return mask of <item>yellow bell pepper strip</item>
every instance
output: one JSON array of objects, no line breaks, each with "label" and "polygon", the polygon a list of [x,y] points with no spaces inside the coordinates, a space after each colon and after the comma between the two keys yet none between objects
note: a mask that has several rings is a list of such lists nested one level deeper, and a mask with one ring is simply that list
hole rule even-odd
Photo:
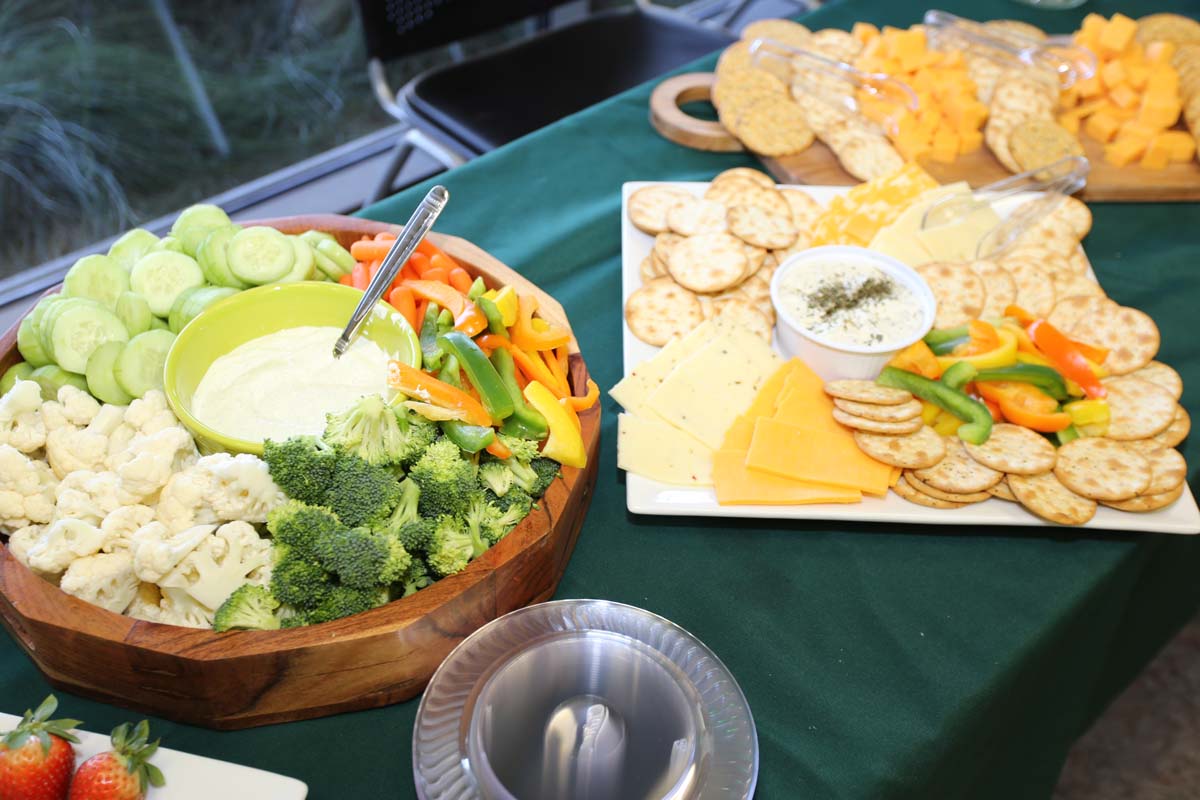
[{"label": "yellow bell pepper strip", "polygon": [[510,394],[500,376],[479,346],[461,331],[450,331],[439,338],[439,343],[450,353],[454,355],[465,372],[472,386],[476,389],[485,408],[492,419],[497,421],[505,419],[513,413],[514,407]]},{"label": "yellow bell pepper strip", "polygon": [[981,444],[989,439],[993,422],[992,417],[986,406],[970,397],[960,390],[954,389],[938,381],[931,380],[922,376],[891,367],[885,367],[875,381],[880,385],[907,390],[920,399],[932,402],[965,422],[957,431],[959,438],[969,443]]},{"label": "yellow bell pepper strip", "polygon": [[1001,343],[995,327],[982,320],[972,320],[967,325],[969,340],[965,343],[958,345],[951,351],[951,355],[961,357],[974,356],[990,352],[999,347]]},{"label": "yellow bell pepper strip", "polygon": [[979,369],[985,369],[1009,366],[1016,363],[1017,345],[1016,336],[1010,331],[1002,329],[994,329],[1000,344],[992,350],[974,355],[960,356],[956,355],[938,356],[937,359],[942,368],[943,372],[956,362],[967,362]]},{"label": "yellow bell pepper strip", "polygon": [[427,403],[454,411],[465,412],[464,420],[472,425],[489,426],[493,423],[490,415],[481,403],[473,398],[466,392],[399,361],[391,360],[388,366],[388,385],[408,397]]},{"label": "yellow bell pepper strip", "polygon": [[932,425],[934,421],[942,411],[940,407],[933,403],[923,399],[921,417],[923,422],[927,425]]},{"label": "yellow bell pepper strip", "polygon": [[1018,353],[1027,353],[1036,354],[1038,351],[1032,341],[1023,327],[1014,322],[1006,319],[1001,325],[1001,328],[1010,332],[1017,338],[1017,343]]},{"label": "yellow bell pepper strip", "polygon": [[557,387],[557,382],[541,358],[527,353],[509,339],[492,334],[488,334],[480,337],[476,340],[480,347],[486,351],[493,351],[498,348],[503,348],[509,351],[517,366],[529,381],[538,381],[555,393],[557,397],[567,397],[567,392]]},{"label": "yellow bell pepper strip", "polygon": [[1088,363],[1087,359],[1074,345],[1068,337],[1045,320],[1033,320],[1027,329],[1031,339],[1038,348],[1054,365],[1063,376],[1076,382],[1084,391],[1087,396],[1094,399],[1105,398],[1107,389],[1099,380]]},{"label": "yellow bell pepper strip", "polygon": [[595,405],[599,397],[599,392],[598,385],[592,380],[588,378],[587,385],[587,393],[584,397],[573,396],[565,399],[570,403],[572,408],[577,412],[589,409]]},{"label": "yellow bell pepper strip", "polygon": [[1064,412],[1058,411],[1058,404],[1054,399],[1031,384],[1011,381],[996,381],[992,382],[977,382],[975,386],[980,395],[996,403],[1004,417],[1011,422],[1038,432],[1053,433],[1061,430],[1072,424],[1070,415]]},{"label": "yellow bell pepper strip", "polygon": [[549,425],[550,432],[542,451],[543,455],[567,466],[582,468],[587,465],[587,456],[580,430],[576,428],[567,410],[561,406],[553,392],[539,381],[533,380],[525,387],[524,394],[526,400],[531,406],[545,417]]},{"label": "yellow bell pepper strip", "polygon": [[1106,400],[1089,400],[1076,401],[1065,404],[1062,410],[1070,415],[1075,426],[1084,426],[1110,422],[1110,409]]},{"label": "yellow bell pepper strip", "polygon": [[582,425],[577,413],[571,403],[569,398],[562,398],[558,400],[559,405],[564,409],[576,430],[581,433],[582,429]]},{"label": "yellow bell pepper strip", "polygon": [[507,337],[508,333],[507,326],[504,325],[502,315],[497,306],[489,298],[481,296],[475,300],[475,303],[484,314],[488,323],[487,329],[490,333]]},{"label": "yellow bell pepper strip", "polygon": [[485,292],[483,296],[492,301],[500,311],[505,328],[510,327],[515,324],[518,316],[518,299],[515,289],[511,286],[506,286],[498,290],[494,289]]},{"label": "yellow bell pepper strip", "polygon": [[518,317],[515,323],[510,329],[510,335],[514,343],[527,352],[551,349],[569,343],[570,335],[566,330],[547,324],[546,330],[538,331],[533,324],[533,315],[538,307],[537,298],[531,295],[519,295],[518,300]]},{"label": "yellow bell pepper strip", "polygon": [[1010,304],[1005,309],[1004,313],[1006,317],[1013,318],[1021,327],[1026,327],[1039,318],[1035,315],[1023,308],[1014,304]]},{"label": "yellow bell pepper strip", "polygon": [[939,409],[939,413],[932,422],[931,426],[935,432],[942,436],[955,435],[964,422],[949,412]]},{"label": "yellow bell pepper strip", "polygon": [[921,375],[927,378],[935,380],[941,376],[942,369],[935,355],[926,342],[919,340],[898,353],[889,361],[888,365]]}]

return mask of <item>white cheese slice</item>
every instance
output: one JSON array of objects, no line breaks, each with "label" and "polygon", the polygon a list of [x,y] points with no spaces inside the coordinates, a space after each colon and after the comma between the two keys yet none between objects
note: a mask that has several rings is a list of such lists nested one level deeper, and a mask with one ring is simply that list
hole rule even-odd
[{"label": "white cheese slice", "polygon": [[712,322],[704,322],[682,337],[673,339],[650,359],[638,365],[609,391],[610,396],[629,412],[646,416],[645,401],[678,363],[699,349],[711,337]]},{"label": "white cheese slice", "polygon": [[879,230],[871,240],[870,249],[889,255],[910,266],[918,266],[936,260],[928,251],[916,235],[920,229],[926,211],[938,200],[945,196],[968,193],[970,189],[966,182],[957,182],[926,191],[914,198],[893,222]]},{"label": "white cheese slice", "polygon": [[978,245],[982,238],[1000,223],[999,215],[988,205],[975,210],[965,218],[953,223],[917,231],[916,235],[922,245],[930,254],[933,261],[973,261],[977,256]]},{"label": "white cheese slice", "polygon": [[689,435],[660,420],[623,413],[618,415],[618,468],[664,483],[693,486],[712,486],[713,451]]}]

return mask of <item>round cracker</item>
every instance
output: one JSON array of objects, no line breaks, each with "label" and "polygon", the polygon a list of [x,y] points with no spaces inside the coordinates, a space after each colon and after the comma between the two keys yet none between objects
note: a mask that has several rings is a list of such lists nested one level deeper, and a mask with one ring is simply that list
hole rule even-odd
[{"label": "round cracker", "polygon": [[1142,494],[1147,495],[1159,494],[1169,492],[1180,486],[1186,480],[1187,470],[1186,460],[1180,452],[1173,448],[1162,447],[1155,450],[1141,452],[1151,466],[1151,481]]},{"label": "round cracker", "polygon": [[[1083,275],[1073,274],[1068,278],[1063,278],[1060,274],[1054,277],[1056,298],[1064,298],[1075,296],[1081,296],[1106,297],[1104,290],[1095,280]],[[1058,303],[1056,299],[1056,308]]]},{"label": "round cracker", "polygon": [[1098,506],[1095,501],[1077,494],[1065,486],[1056,476],[1054,471],[1031,476],[1015,475],[1009,476],[1006,481],[1016,500],[1029,511],[1048,521],[1066,525],[1081,525],[1091,520]]},{"label": "round cracker", "polygon": [[740,109],[729,124],[722,116],[722,122],[742,143],[747,149],[764,156],[776,157],[800,153],[813,143],[814,134],[805,121],[804,115],[799,108],[791,99],[786,97],[764,96]]},{"label": "round cracker", "polygon": [[772,337],[773,325],[766,315],[761,312],[749,299],[733,298],[725,301],[717,307],[716,317],[729,322],[735,327],[750,331],[769,343]]},{"label": "round cracker", "polygon": [[918,469],[932,466],[943,459],[946,451],[945,441],[931,428],[924,426],[914,433],[906,435],[890,435],[859,431],[853,433],[856,443],[863,452],[874,459],[888,465],[909,469]]},{"label": "round cracker", "polygon": [[862,181],[867,181],[893,174],[904,166],[904,160],[887,139],[881,136],[860,136],[852,139],[837,149],[837,156],[843,168],[852,176]]},{"label": "round cracker", "polygon": [[764,262],[767,256],[769,251],[764,248],[758,247],[749,243],[743,242],[743,251],[746,256],[747,262],[746,271],[743,276],[743,281],[756,274]]},{"label": "round cracker", "polygon": [[685,238],[671,249],[667,265],[671,277],[682,286],[693,291],[710,293],[720,291],[741,281],[746,267],[746,257],[740,240],[728,233],[713,233]]},{"label": "round cracker", "polygon": [[986,466],[972,459],[965,449],[961,440],[956,437],[948,437],[946,444],[946,455],[941,461],[931,467],[916,470],[917,477],[928,485],[946,492],[963,493],[981,492],[986,490],[1004,478],[1004,473]]},{"label": "round cracker", "polygon": [[1178,372],[1168,365],[1158,361],[1152,361],[1143,367],[1129,374],[1129,376],[1145,380],[1160,386],[1165,389],[1177,400],[1181,398],[1183,391],[1183,384],[1182,379]]},{"label": "round cracker", "polygon": [[968,263],[969,268],[981,278],[985,291],[985,299],[980,316],[985,319],[1003,317],[1006,308],[1016,302],[1017,290],[1015,281],[1012,274],[995,262],[988,260],[977,260]]},{"label": "round cracker", "polygon": [[1002,255],[1000,261],[1001,265],[1008,269],[1016,262],[1021,261],[1029,263],[1046,273],[1055,281],[1060,277],[1065,280],[1075,276],[1075,272],[1067,258],[1056,251],[1042,245],[1029,242],[1019,242],[1017,246]]},{"label": "round cracker", "polygon": [[790,210],[793,222],[797,231],[806,233],[810,232],[817,219],[824,213],[825,208],[808,194],[802,190],[790,188],[779,190]]},{"label": "round cracker", "polygon": [[700,303],[694,294],[679,286],[669,278],[660,278],[650,282],[636,290],[628,299],[625,306],[625,317],[631,332],[639,339],[649,344],[661,346],[675,336],[689,332],[703,321]]},{"label": "round cracker", "polygon": [[1037,117],[1027,119],[1015,126],[1009,137],[1009,149],[1016,163],[1024,170],[1036,170],[1069,156],[1080,156],[1084,154],[1083,148],[1078,139],[1055,120]]},{"label": "round cracker", "polygon": [[723,75],[718,74],[711,91],[711,102],[717,109],[720,120],[728,129],[741,111],[759,101],[768,98],[785,98],[788,93],[787,87],[778,77],[759,69],[753,69],[749,71]]},{"label": "round cracker", "polygon": [[681,200],[692,198],[689,193],[679,188],[665,185],[653,185],[639,188],[631,194],[626,205],[630,220],[635,226],[646,233],[657,234],[668,230],[667,213],[672,206]]},{"label": "round cracker", "polygon": [[728,230],[725,205],[715,201],[689,197],[678,202],[669,209],[666,216],[668,226],[672,232],[685,236],[692,236],[704,233],[721,233]]},{"label": "round cracker", "polygon": [[770,213],[759,206],[735,205],[728,209],[728,222],[729,230],[744,241],[757,247],[771,249],[789,247],[796,239],[796,230],[790,214],[786,217]]},{"label": "round cracker", "polygon": [[1131,440],[1123,443],[1141,452],[1145,452],[1163,447],[1176,447],[1185,439],[1190,431],[1190,416],[1182,405],[1177,405],[1174,418],[1171,423],[1166,429],[1152,437],[1140,440]]},{"label": "round cracker", "polygon": [[1069,231],[1076,240],[1082,240],[1090,231],[1093,222],[1093,218],[1090,210],[1084,202],[1072,196],[1064,196],[1061,203],[1053,210],[1047,220],[1047,224],[1060,226]]},{"label": "round cracker", "polygon": [[824,391],[832,397],[866,403],[871,403],[881,405],[897,405],[908,402],[913,399],[912,394],[906,390],[883,386],[868,380],[846,379],[831,381],[824,384]]},{"label": "round cracker", "polygon": [[767,38],[797,47],[803,48],[808,46],[812,35],[811,31],[805,26],[790,20],[778,18],[769,18],[755,21],[743,28],[740,35],[742,39],[748,41],[761,38]]},{"label": "round cracker", "polygon": [[1110,349],[1104,365],[1110,372],[1118,375],[1133,372],[1149,363],[1157,353],[1162,339],[1157,326],[1147,314],[1135,308],[1121,306],[1111,312],[1098,316],[1081,318],[1070,330],[1071,338],[1092,345]]},{"label": "round cracker", "polygon": [[1006,478],[987,490],[993,497],[1010,502],[1019,502],[1016,496],[1007,482],[1007,475]]},{"label": "round cracker", "polygon": [[915,489],[908,485],[904,476],[901,476],[891,488],[897,495],[910,502],[937,509],[951,509],[960,508],[968,504],[938,499]]},{"label": "round cracker", "polygon": [[1022,259],[1011,260],[1001,259],[1001,265],[1011,273],[1017,285],[1017,304],[1037,317],[1047,317],[1055,307],[1056,299],[1054,284],[1049,274],[1039,266],[1030,261]]},{"label": "round cracker", "polygon": [[1182,496],[1184,489],[1183,483],[1171,490],[1162,493],[1141,495],[1124,501],[1102,501],[1103,505],[1123,511],[1141,513],[1158,510],[1172,504]]},{"label": "round cracker", "polygon": [[750,51],[750,42],[742,40],[734,43],[724,50],[718,60],[714,71],[718,77],[730,76],[754,70],[753,57]]},{"label": "round cracker", "polygon": [[834,408],[832,414],[835,420],[841,424],[852,429],[883,434],[900,435],[914,433],[924,426],[923,420],[918,416],[899,421],[880,421],[850,414],[839,408]]},{"label": "round cracker", "polygon": [[640,263],[639,272],[642,282],[646,283],[657,278],[663,277],[663,274],[658,271],[658,263],[652,256],[648,256]]},{"label": "round cracker", "polygon": [[1106,437],[1120,441],[1149,438],[1165,430],[1174,419],[1177,402],[1167,390],[1156,384],[1131,376],[1104,380],[1110,416]]},{"label": "round cracker", "polygon": [[933,498],[956,503],[967,504],[982,502],[990,499],[992,495],[987,491],[968,493],[955,493],[945,492],[929,485],[920,480],[912,470],[906,470],[903,476],[911,488]]},{"label": "round cracker", "polygon": [[1094,274],[1089,260],[1081,244],[1068,256],[1068,260],[1076,274],[1087,276]]},{"label": "round cracker", "polygon": [[907,402],[896,405],[883,405],[858,402],[841,398],[834,398],[834,405],[845,412],[862,418],[884,422],[901,422],[920,416],[923,406],[921,402],[915,398]]},{"label": "round cracker", "polygon": [[669,261],[670,253],[678,243],[682,242],[687,237],[671,232],[663,232],[656,236],[652,251],[652,255],[659,260],[665,273]]},{"label": "round cracker", "polygon": [[828,57],[839,61],[850,62],[854,60],[863,48],[863,44],[848,32],[838,29],[823,29],[812,34],[808,44],[810,48]]},{"label": "round cracker", "polygon": [[986,298],[984,284],[980,276],[964,263],[950,262],[933,262],[914,268],[930,287],[937,303],[935,327],[940,328],[955,327],[979,318]]},{"label": "round cracker", "polygon": [[1053,253],[1063,259],[1062,268],[1076,271],[1074,267],[1067,259],[1075,252],[1079,245],[1078,241],[1071,232],[1062,227],[1052,226],[1043,224],[1033,228],[1018,240],[1019,244],[1026,246],[1036,246]]},{"label": "round cracker", "polygon": [[713,185],[725,180],[736,179],[744,180],[769,188],[775,188],[775,182],[771,177],[762,171],[746,167],[735,167],[723,171],[717,175],[712,180]]},{"label": "round cracker", "polygon": [[1047,318],[1050,323],[1061,331],[1068,332],[1082,319],[1103,313],[1108,306],[1112,306],[1113,310],[1117,309],[1117,304],[1103,296],[1085,295],[1075,295],[1057,299],[1055,306]]},{"label": "round cracker", "polygon": [[1028,429],[1017,425],[1002,423],[993,426],[990,436],[987,441],[981,444],[964,443],[965,449],[974,460],[988,467],[1007,473],[1030,475],[1042,473],[1052,469],[1056,460],[1056,449],[1047,439]]},{"label": "round cracker", "polygon": [[[1059,448],[1054,473],[1061,483],[1075,493],[1096,500],[1125,500],[1141,494],[1149,484],[1151,475],[1149,462],[1135,450],[1111,439],[1086,437],[1074,440]],[[1010,482],[1016,492],[1016,485]]]}]

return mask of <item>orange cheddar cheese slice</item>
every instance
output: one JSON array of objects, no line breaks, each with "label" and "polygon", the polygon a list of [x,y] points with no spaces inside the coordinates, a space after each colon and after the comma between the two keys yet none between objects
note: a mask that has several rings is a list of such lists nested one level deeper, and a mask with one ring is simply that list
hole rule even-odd
[{"label": "orange cheddar cheese slice", "polygon": [[802,364],[796,358],[782,366],[768,378],[759,391],[749,408],[738,417],[726,432],[721,446],[721,450],[745,450],[749,447],[753,432],[754,423],[757,418],[770,416],[774,412],[775,404],[793,370],[793,364]]},{"label": "orange cheddar cheese slice", "polygon": [[849,432],[830,420],[828,416],[810,420],[811,427],[799,427],[769,417],[756,420],[753,437],[745,461],[747,467],[793,480],[827,484],[881,496],[887,493],[892,474],[892,468],[867,456],[858,448]]},{"label": "orange cheddar cheese slice", "polygon": [[861,501],[862,495],[859,490],[812,482],[797,481],[748,468],[745,463],[747,452],[743,450],[722,450],[715,452],[713,459],[713,481],[718,502],[722,505],[793,505],[827,503],[855,503]]}]

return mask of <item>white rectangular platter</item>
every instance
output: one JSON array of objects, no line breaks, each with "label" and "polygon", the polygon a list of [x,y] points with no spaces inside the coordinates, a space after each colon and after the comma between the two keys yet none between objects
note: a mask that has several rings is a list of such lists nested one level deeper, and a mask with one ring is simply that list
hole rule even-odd
[{"label": "white rectangular platter", "polygon": [[[1043,521],[1015,503],[994,499],[952,510],[930,509],[909,502],[890,492],[885,498],[865,497],[861,503],[774,506],[752,505],[723,506],[717,503],[713,488],[673,486],[627,472],[626,477],[627,510],[637,514],[660,515],[875,522],[948,525],[1031,526],[1065,527]],[[1185,485],[1183,495],[1172,506],[1150,513],[1124,512],[1101,506],[1093,519],[1080,528],[1122,531],[1200,534],[1200,511],[1189,486]],[[622,305],[641,284],[639,265],[651,253],[654,237],[639,230],[628,220],[627,205],[630,194],[641,187],[664,182],[628,182],[622,185]],[[625,375],[660,349],[638,340],[623,323],[623,354]],[[804,191],[826,206],[834,196],[847,192],[850,187],[803,186],[794,187]],[[701,196],[709,184],[705,182],[679,182],[667,184]],[[1018,197],[996,210],[1003,215],[1025,199]]]},{"label": "white rectangular platter", "polygon": [[[166,782],[163,787],[153,788],[148,792],[147,800],[209,800],[218,796],[223,800],[304,800],[308,794],[306,784],[296,779],[253,768],[160,747],[150,761],[163,772]],[[77,765],[87,758],[110,749],[109,735],[74,729],[81,742],[75,746]],[[20,717],[0,712],[0,730],[10,730],[20,722]]]}]

